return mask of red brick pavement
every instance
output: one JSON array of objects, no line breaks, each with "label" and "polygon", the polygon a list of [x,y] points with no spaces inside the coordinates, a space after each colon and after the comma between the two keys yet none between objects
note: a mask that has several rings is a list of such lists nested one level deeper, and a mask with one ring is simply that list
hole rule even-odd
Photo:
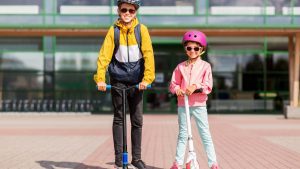
[{"label": "red brick pavement", "polygon": [[[22,115],[15,114],[11,115],[0,115],[0,169],[54,169],[58,168],[62,169],[66,168],[79,169],[97,169],[112,168],[114,156],[113,151],[111,128],[112,117],[109,115]],[[210,128],[215,146],[218,160],[222,169],[262,169],[266,168],[279,169],[300,169],[300,119],[286,120],[282,116],[274,115],[209,115]],[[144,120],[142,152],[143,159],[147,164],[149,169],[168,169],[174,160],[178,128],[176,115],[145,115]],[[207,159],[202,147],[196,128],[193,128],[195,146],[201,169],[208,168],[207,163]],[[129,161],[131,156],[130,151],[130,141],[128,141]],[[128,140],[130,140],[130,134],[128,134]]]}]

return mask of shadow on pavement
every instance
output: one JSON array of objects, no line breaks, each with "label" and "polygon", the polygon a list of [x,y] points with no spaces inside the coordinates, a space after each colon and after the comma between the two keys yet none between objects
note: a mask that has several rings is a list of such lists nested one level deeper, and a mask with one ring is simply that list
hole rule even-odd
[{"label": "shadow on pavement", "polygon": [[[151,166],[147,164],[146,163],[147,169],[164,169],[162,168]],[[111,165],[114,165],[114,162],[109,162],[105,164]],[[131,169],[131,167],[128,168]]]},{"label": "shadow on pavement", "polygon": [[86,165],[82,163],[74,162],[63,162],[47,161],[35,161],[40,164],[40,166],[45,168],[46,169],[55,169],[57,167],[61,168],[74,169],[106,169],[98,166],[92,166]]}]

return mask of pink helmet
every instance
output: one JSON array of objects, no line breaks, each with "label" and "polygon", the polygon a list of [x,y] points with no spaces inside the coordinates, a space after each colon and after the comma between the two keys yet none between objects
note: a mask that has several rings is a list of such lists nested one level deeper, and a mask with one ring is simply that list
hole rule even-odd
[{"label": "pink helmet", "polygon": [[207,45],[206,36],[203,32],[195,30],[191,30],[187,32],[186,32],[183,37],[182,42],[183,44],[187,42],[188,41],[196,42],[198,43],[202,46],[206,48]]}]

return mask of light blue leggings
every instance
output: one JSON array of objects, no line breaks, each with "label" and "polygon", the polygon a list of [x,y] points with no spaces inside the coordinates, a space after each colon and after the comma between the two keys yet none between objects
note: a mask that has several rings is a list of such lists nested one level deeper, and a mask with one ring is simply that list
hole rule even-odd
[{"label": "light blue leggings", "polygon": [[[208,158],[208,164],[210,168],[216,162],[217,164],[215,151],[212,139],[209,128],[207,112],[207,108],[205,107],[190,107],[190,116],[195,118],[193,119],[195,119],[198,130],[199,133]],[[186,145],[188,136],[187,129],[186,117],[185,108],[183,107],[178,107],[178,114],[179,132],[177,142],[176,156],[175,158],[176,162],[180,165],[183,165],[185,152],[187,146]],[[193,134],[193,135],[195,139],[195,134]],[[194,141],[194,145],[196,144]]]}]

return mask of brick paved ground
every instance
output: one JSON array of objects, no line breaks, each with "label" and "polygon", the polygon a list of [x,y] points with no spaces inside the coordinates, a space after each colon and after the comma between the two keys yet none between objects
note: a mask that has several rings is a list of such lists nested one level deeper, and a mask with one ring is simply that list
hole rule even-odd
[{"label": "brick paved ground", "polygon": [[[38,115],[0,114],[0,169],[97,169],[112,168],[113,160],[113,152],[111,128],[112,117],[109,115]],[[209,120],[218,159],[222,169],[263,169],[267,168],[278,169],[300,169],[300,120],[285,120],[283,116],[273,115],[210,115]],[[144,115],[143,157],[150,169],[165,169],[169,168],[174,158],[176,145],[177,129],[177,115]],[[201,167],[201,169],[207,169],[206,158],[198,135],[195,135],[195,146]],[[198,131],[193,130],[194,134]]]}]

